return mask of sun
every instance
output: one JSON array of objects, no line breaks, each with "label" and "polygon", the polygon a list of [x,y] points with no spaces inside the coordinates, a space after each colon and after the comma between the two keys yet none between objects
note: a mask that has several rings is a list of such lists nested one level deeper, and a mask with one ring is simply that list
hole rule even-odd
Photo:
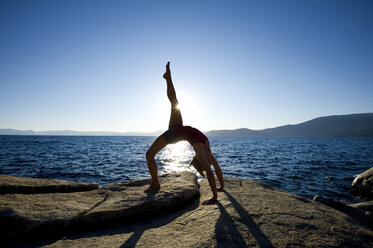
[{"label": "sun", "polygon": [[[198,126],[201,122],[199,106],[197,99],[188,95],[184,93],[177,94],[178,103],[177,107],[180,111],[182,116],[183,121],[183,125]],[[150,114],[154,115],[154,118],[149,129],[153,129],[157,128],[163,130],[167,128],[169,123],[171,111],[171,104],[167,98],[162,98],[162,100],[158,102],[158,105],[154,108],[156,111]]]},{"label": "sun", "polygon": [[184,123],[189,124],[198,122],[198,113],[199,113],[197,101],[192,97],[188,95],[184,94],[180,94],[179,96],[178,94],[178,103],[177,107],[180,111],[182,115],[183,121]]}]

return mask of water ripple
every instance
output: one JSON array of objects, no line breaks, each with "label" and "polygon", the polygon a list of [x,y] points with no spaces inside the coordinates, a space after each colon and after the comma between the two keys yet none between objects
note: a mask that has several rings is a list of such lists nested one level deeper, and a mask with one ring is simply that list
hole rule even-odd
[{"label": "water ripple", "polygon": [[[348,201],[357,200],[349,192],[353,176],[366,170],[373,166],[373,138],[210,138],[211,148],[221,167],[225,176],[238,177],[259,180],[286,191],[311,198],[317,194]],[[105,185],[123,180],[134,179],[149,177],[146,162],[145,153],[156,137],[99,137],[65,136],[0,136],[0,173],[10,175],[46,178],[53,178],[77,181],[96,182]],[[187,165],[194,155],[194,151],[186,141],[165,147],[156,157],[160,174],[187,170],[196,172]]]}]

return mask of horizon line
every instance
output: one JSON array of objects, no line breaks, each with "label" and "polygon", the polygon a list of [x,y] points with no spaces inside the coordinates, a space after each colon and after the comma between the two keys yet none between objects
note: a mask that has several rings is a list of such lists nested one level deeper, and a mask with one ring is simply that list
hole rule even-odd
[{"label": "horizon line", "polygon": [[[122,135],[129,134],[154,134],[166,131],[167,129],[168,128],[162,129],[160,129],[152,131],[101,131],[103,130],[95,131],[91,131],[93,130],[86,131],[67,129],[55,130],[57,129],[43,130],[22,129],[8,128],[0,128],[0,130],[9,130],[25,132],[33,132],[37,133],[44,132],[67,132],[88,133],[111,133],[124,134]],[[301,124],[315,119],[327,117],[340,116],[356,115],[363,114],[373,114],[373,112],[365,112],[367,113],[362,113],[342,114],[330,115],[317,117],[301,122],[294,124],[287,124],[278,126],[262,128],[263,129],[253,129],[245,127],[231,128],[224,128],[205,130],[200,130],[205,133],[212,131],[229,131],[242,129],[246,129],[254,131],[259,131],[267,129],[275,128],[284,126]]]}]

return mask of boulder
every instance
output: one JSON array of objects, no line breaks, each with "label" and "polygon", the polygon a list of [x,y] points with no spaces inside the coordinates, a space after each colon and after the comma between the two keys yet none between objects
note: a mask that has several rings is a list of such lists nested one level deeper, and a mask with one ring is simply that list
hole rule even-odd
[{"label": "boulder", "polygon": [[42,234],[40,235],[49,234],[61,230],[71,225],[79,220],[79,218],[104,200],[106,196],[105,192],[98,190],[92,191],[68,193],[31,194],[6,194],[0,195],[0,236],[10,238],[14,236],[28,234],[33,235]]},{"label": "boulder", "polygon": [[101,204],[84,215],[80,221],[90,224],[100,223],[127,222],[149,215],[153,215],[157,212],[165,210],[169,210],[169,208],[177,207],[194,198],[199,194],[199,188],[197,182],[197,178],[195,174],[191,172],[182,172],[178,174],[171,174],[160,176],[159,179],[162,189],[144,193],[144,191],[150,184],[151,180],[149,179],[126,181],[106,186],[101,189],[107,193],[107,199]]},{"label": "boulder", "polygon": [[352,183],[352,187],[356,190],[360,192],[370,194],[368,195],[373,196],[373,167],[368,170],[356,176]]},{"label": "boulder", "polygon": [[360,211],[361,211],[361,216],[363,216],[363,219],[360,221],[370,227],[372,230],[373,228],[373,201],[366,201],[368,202],[363,202],[351,204],[348,204],[348,206],[352,207]]},{"label": "boulder", "polygon": [[365,225],[371,228],[373,228],[373,216],[371,211],[372,207],[373,209],[372,202],[368,203],[346,204],[342,202],[323,197],[319,195],[316,195],[313,200],[319,202],[328,206],[344,213],[358,220]]},{"label": "boulder", "polygon": [[[48,247],[185,247],[247,247],[251,246],[262,247],[373,247],[373,231],[361,225],[359,221],[341,212],[322,204],[299,196],[284,192],[262,183],[251,180],[235,178],[225,178],[225,188],[223,192],[218,192],[218,202],[206,206],[201,205],[199,200],[175,212],[138,222],[76,235],[71,235],[59,240],[54,240],[43,246]],[[200,183],[201,202],[211,196],[211,191],[207,181],[203,179]]]},{"label": "boulder", "polygon": [[169,210],[172,208],[184,203],[198,195],[199,190],[195,174],[188,172],[184,172],[179,174],[165,175],[160,177],[161,189],[148,193],[144,193],[144,189],[150,184],[150,179],[135,180],[113,184],[97,190],[83,192],[65,193],[30,194],[4,194],[0,195],[0,237],[13,239],[18,236],[22,236],[44,238],[58,234],[63,233],[69,229],[85,229],[93,226],[101,228],[108,224],[129,222],[137,219],[141,219],[147,215],[151,215],[159,211]]},{"label": "boulder", "polygon": [[94,190],[99,188],[99,184],[76,182],[71,182],[63,180],[31,178],[0,175],[0,194],[12,194],[16,193],[25,194],[51,193],[59,192],[61,193],[72,192],[77,192]]}]

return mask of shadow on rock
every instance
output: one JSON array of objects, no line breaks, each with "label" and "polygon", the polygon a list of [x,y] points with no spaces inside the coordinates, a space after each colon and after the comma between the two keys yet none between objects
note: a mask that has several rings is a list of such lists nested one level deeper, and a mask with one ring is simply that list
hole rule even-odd
[{"label": "shadow on rock", "polygon": [[[82,239],[103,237],[104,236],[108,236],[112,237],[116,235],[124,237],[128,237],[120,247],[135,247],[145,231],[163,226],[168,224],[172,222],[177,218],[185,213],[190,212],[196,209],[200,204],[198,197],[197,200],[193,201],[190,205],[179,206],[179,208],[169,212],[165,212],[159,216],[155,216],[150,219],[146,219],[132,223],[122,226],[107,228],[95,231],[74,235],[70,235],[64,238],[65,241],[72,241]],[[151,197],[152,193],[147,196]],[[129,236],[130,233],[134,233]]]},{"label": "shadow on rock", "polygon": [[[223,192],[225,193],[232,205],[234,209],[238,214],[239,218],[230,215],[226,210],[224,206],[219,202],[216,203],[221,213],[221,216],[218,220],[215,227],[217,247],[245,247],[249,245],[246,240],[252,236],[255,240],[255,243],[259,244],[260,247],[274,247],[271,242],[268,238],[261,230],[258,224],[251,218],[249,213],[238,203],[234,197],[225,190]],[[250,237],[246,237],[248,233],[251,234]],[[245,237],[241,234],[246,234]]]}]

